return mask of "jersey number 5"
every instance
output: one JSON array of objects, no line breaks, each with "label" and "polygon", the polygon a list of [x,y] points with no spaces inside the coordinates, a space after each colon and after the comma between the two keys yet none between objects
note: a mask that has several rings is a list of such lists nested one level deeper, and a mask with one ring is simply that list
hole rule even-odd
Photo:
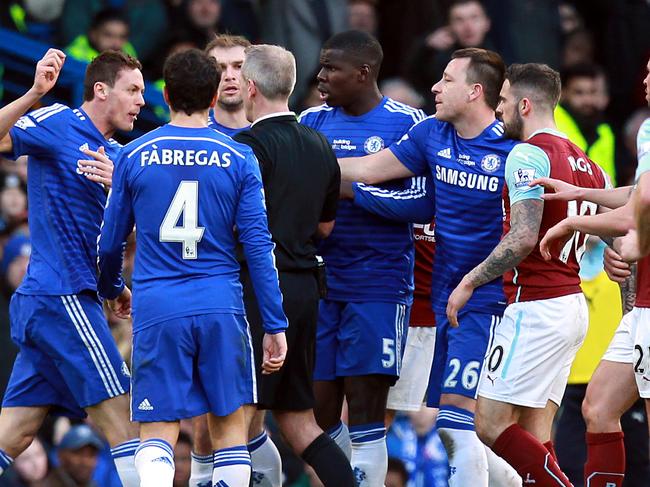
[{"label": "jersey number 5", "polygon": [[[202,238],[205,229],[198,226],[198,181],[182,181],[179,185],[163,220],[160,227],[159,234],[159,242],[178,242],[182,243],[182,259],[191,260],[197,259],[198,255],[197,250],[197,244]],[[182,216],[182,225],[177,224]]]},{"label": "jersey number 5", "polygon": [[[576,260],[579,263],[585,251],[587,236],[583,235],[579,232],[575,232],[573,234],[563,247],[559,257],[562,262],[567,263],[567,262],[572,251],[575,251]],[[568,206],[567,217],[577,216],[592,215],[596,213],[598,204],[586,201],[582,201],[578,210],[577,200],[567,201]]]}]

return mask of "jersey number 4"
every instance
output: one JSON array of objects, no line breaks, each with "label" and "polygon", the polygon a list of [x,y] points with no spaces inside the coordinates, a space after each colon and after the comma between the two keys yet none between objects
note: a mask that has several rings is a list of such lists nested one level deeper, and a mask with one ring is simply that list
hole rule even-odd
[{"label": "jersey number 4", "polygon": [[[201,240],[206,229],[198,226],[198,181],[182,181],[179,185],[163,220],[160,227],[159,234],[159,242],[178,242],[182,243],[182,258],[188,260],[193,260],[198,258],[197,245]],[[182,217],[182,224],[179,223]]]}]

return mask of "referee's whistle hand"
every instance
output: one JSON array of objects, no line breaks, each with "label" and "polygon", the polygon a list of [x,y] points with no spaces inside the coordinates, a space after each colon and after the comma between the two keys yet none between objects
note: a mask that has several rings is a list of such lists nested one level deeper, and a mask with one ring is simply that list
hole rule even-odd
[{"label": "referee's whistle hand", "polygon": [[265,334],[263,340],[263,351],[262,374],[270,374],[279,371],[283,364],[286,357],[287,349],[287,345],[285,333],[272,334]]}]

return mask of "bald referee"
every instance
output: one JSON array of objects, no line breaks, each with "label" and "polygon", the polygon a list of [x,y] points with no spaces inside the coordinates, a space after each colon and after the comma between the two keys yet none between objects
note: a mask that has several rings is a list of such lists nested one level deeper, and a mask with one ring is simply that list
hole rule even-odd
[{"label": "bald referee", "polygon": [[263,485],[282,487],[280,456],[264,430],[264,410],[272,410],[281,431],[293,450],[312,466],[326,487],[354,487],[354,479],[350,464],[342,451],[318,426],[313,413],[314,401],[312,382],[315,338],[319,298],[318,261],[315,240],[326,238],[333,229],[339,194],[340,171],[334,154],[324,136],[312,129],[298,123],[295,114],[288,110],[288,99],[293,90],[296,75],[295,60],[291,53],[279,46],[257,45],[246,48],[246,59],[242,68],[242,87],[246,116],[252,123],[251,128],[236,135],[235,140],[249,145],[257,156],[261,169],[270,229],[275,246],[275,254],[284,309],[289,321],[287,333],[288,353],[283,368],[276,374],[262,376],[260,360],[263,332],[259,311],[246,266],[242,264],[242,279],[246,311],[250,324],[257,362],[258,408],[250,425],[248,446],[253,464],[253,478]]}]

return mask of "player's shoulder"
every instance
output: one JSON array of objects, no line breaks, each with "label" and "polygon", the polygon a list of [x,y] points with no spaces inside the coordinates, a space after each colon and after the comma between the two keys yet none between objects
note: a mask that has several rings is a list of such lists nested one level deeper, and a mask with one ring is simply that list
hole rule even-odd
[{"label": "player's shoulder", "polygon": [[643,123],[641,125],[638,132],[638,141],[641,143],[650,143],[650,117],[646,119],[645,119]]},{"label": "player's shoulder", "polygon": [[301,112],[298,117],[298,121],[303,124],[310,126],[315,125],[319,120],[323,120],[331,116],[336,112],[335,107],[331,107],[326,104],[323,104],[318,106],[309,108]]},{"label": "player's shoulder", "polygon": [[55,103],[49,106],[39,108],[30,112],[26,115],[22,117],[16,122],[15,126],[22,129],[26,129],[38,125],[54,123],[59,124],[70,121],[74,117],[73,112],[68,106],[61,103]]},{"label": "player's shoulder", "polygon": [[409,105],[397,101],[387,96],[382,106],[382,108],[386,111],[404,119],[406,123],[415,124],[426,118],[426,114],[420,109],[415,108]]},{"label": "player's shoulder", "polygon": [[499,147],[503,150],[510,151],[516,146],[519,145],[520,141],[509,138],[505,132],[505,127],[502,121],[496,120],[484,131],[483,136],[485,142]]}]

